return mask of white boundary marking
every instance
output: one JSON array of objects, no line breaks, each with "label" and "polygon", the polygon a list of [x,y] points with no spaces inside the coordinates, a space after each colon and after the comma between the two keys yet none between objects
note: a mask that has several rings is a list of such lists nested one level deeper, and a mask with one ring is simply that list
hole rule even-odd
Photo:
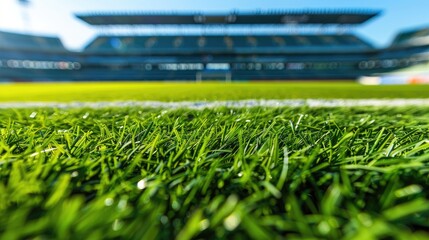
[{"label": "white boundary marking", "polygon": [[168,109],[186,108],[193,109],[199,109],[225,107],[234,108],[263,107],[342,107],[357,107],[362,106],[389,107],[414,106],[429,106],[429,98],[425,99],[328,99],[324,100],[320,99],[296,99],[274,100],[244,100],[212,101],[185,101],[173,102],[151,101],[111,101],[89,102],[70,102],[66,103],[56,102],[12,102],[0,103],[0,109],[21,108],[41,108],[45,107],[52,108],[90,108],[125,107],[159,108]]}]

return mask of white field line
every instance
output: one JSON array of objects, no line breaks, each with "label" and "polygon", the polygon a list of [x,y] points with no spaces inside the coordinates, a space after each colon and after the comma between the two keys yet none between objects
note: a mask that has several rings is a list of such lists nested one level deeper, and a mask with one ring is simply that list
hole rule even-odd
[{"label": "white field line", "polygon": [[429,98],[425,99],[331,99],[327,100],[317,99],[296,99],[274,100],[239,100],[235,101],[231,100],[225,101],[185,101],[173,102],[151,101],[111,101],[89,102],[71,102],[67,103],[55,102],[14,102],[0,103],[0,109],[17,108],[37,108],[42,107],[65,108],[94,108],[119,107],[133,107],[154,108],[175,109],[179,108],[200,109],[224,107],[237,108],[260,107],[301,107],[305,106],[310,107],[349,107],[366,106],[389,107],[412,106],[429,106]]}]

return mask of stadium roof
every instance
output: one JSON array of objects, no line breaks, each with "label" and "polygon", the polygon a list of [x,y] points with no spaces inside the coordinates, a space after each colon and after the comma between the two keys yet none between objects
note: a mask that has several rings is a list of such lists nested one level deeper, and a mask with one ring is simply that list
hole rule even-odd
[{"label": "stadium roof", "polygon": [[429,26],[424,26],[426,27],[420,27],[416,29],[408,30],[403,31],[398,34],[393,41],[392,46],[409,46],[428,45],[429,43]]},{"label": "stadium roof", "polygon": [[95,26],[120,25],[215,25],[238,24],[242,25],[261,24],[332,24],[340,25],[343,24],[348,24],[352,25],[361,24],[380,14],[382,11],[374,10],[295,10],[291,11],[283,10],[275,10],[273,11],[235,12],[223,13],[206,13],[196,12],[192,13],[186,12],[181,13],[173,12],[152,12],[130,13],[93,13],[75,14],[76,17],[89,24]]}]

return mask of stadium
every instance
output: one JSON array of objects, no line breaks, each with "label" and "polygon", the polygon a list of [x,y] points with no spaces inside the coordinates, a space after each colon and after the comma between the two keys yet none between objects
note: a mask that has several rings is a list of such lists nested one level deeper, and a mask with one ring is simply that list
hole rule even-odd
[{"label": "stadium", "polygon": [[[140,1],[136,0],[18,0],[1,0],[0,8],[0,239],[178,239],[349,239],[429,239],[429,85],[429,30],[426,6],[420,1],[363,0],[353,3],[337,0],[328,1],[226,0],[209,1],[177,0]],[[285,10],[251,10],[269,7]],[[71,47],[74,41],[82,44],[79,48]],[[23,28],[15,21],[21,17]],[[381,38],[390,42],[380,45]],[[14,8],[20,6],[21,16]]]},{"label": "stadium", "polygon": [[[261,12],[197,13],[146,13],[110,14],[106,13],[76,14],[76,18],[94,27],[106,29],[117,27],[149,26],[158,29],[145,35],[127,34],[101,34],[91,41],[82,51],[76,52],[68,51],[57,37],[36,36],[4,32],[0,33],[1,46],[0,65],[2,69],[0,79],[8,81],[108,81],[125,79],[130,81],[149,80],[306,80],[319,80],[328,79],[355,80],[360,77],[395,71],[427,63],[429,30],[426,28],[402,32],[397,35],[391,45],[385,48],[376,48],[370,43],[349,30],[377,17],[382,12],[373,10],[358,10],[282,11],[278,10]],[[161,31],[167,27],[180,30],[173,31]],[[192,32],[192,27],[197,27],[200,32],[196,34]],[[300,33],[302,28],[311,29],[304,33]]]}]

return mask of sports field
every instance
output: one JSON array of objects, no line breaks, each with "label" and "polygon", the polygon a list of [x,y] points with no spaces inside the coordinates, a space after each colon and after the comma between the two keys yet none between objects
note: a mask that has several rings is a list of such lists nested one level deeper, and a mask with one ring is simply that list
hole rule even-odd
[{"label": "sports field", "polygon": [[[361,107],[322,107],[298,106],[233,108],[223,106],[197,109],[181,108],[113,107],[25,107],[0,109],[0,239],[276,239],[429,239],[429,152],[429,105]],[[362,86],[352,83],[323,84],[275,83],[271,84],[259,83],[224,84],[130,83],[74,84],[67,83],[59,85],[47,84],[0,85],[0,102],[139,101],[149,100],[158,101],[266,99],[411,98],[429,98],[429,86]]]},{"label": "sports field", "polygon": [[429,98],[429,85],[396,85],[368,86],[360,85],[354,82],[271,82],[267,83],[259,82],[224,83],[220,82],[198,83],[178,83],[166,82],[146,83],[128,82],[122,83],[102,82],[100,83],[65,83],[55,84],[51,83],[33,84],[29,83],[0,85],[0,102],[21,101],[53,101],[57,102],[80,101],[110,101],[133,100],[178,101],[201,100],[229,100],[252,99],[354,99],[379,98]]}]

